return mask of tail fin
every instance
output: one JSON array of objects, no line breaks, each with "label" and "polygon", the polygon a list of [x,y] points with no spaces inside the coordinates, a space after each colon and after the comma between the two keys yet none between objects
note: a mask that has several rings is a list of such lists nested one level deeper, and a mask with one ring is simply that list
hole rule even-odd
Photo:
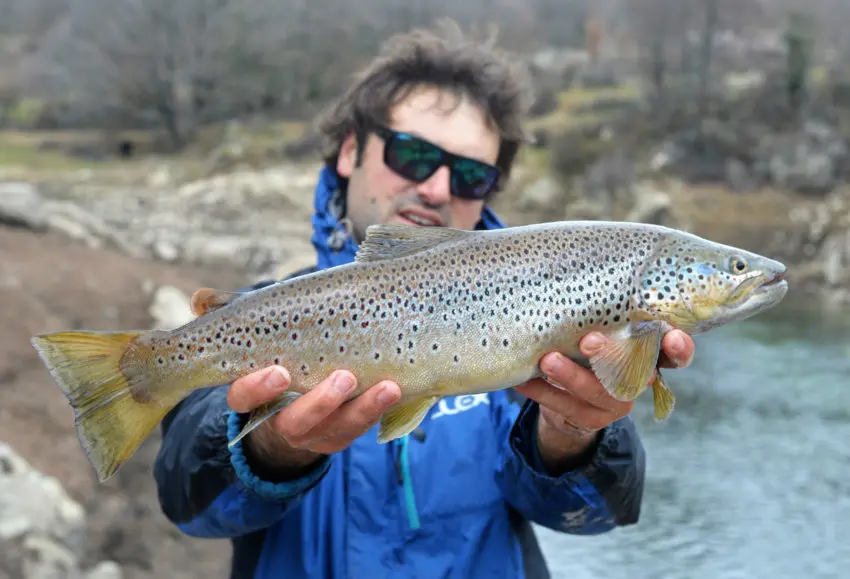
[{"label": "tail fin", "polygon": [[75,424],[80,441],[90,462],[94,468],[100,482],[107,480],[132,456],[170,409],[167,405],[158,404],[154,401],[140,402],[133,398],[131,385],[143,385],[150,378],[144,374],[145,364],[138,364],[138,375],[131,369],[122,369],[122,357],[141,332],[98,332],[68,331],[32,337],[31,343],[59,387],[75,411]]}]

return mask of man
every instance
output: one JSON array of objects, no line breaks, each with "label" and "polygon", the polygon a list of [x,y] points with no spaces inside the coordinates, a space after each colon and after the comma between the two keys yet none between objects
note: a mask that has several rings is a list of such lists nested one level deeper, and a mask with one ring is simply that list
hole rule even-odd
[{"label": "man", "polygon": [[[164,513],[190,536],[231,538],[234,545],[233,578],[440,577],[548,577],[528,520],[566,533],[595,534],[637,521],[643,492],[644,451],[629,413],[633,405],[613,400],[590,372],[551,352],[540,363],[551,383],[536,379],[515,388],[523,397],[504,391],[485,395],[448,398],[433,408],[414,434],[381,446],[376,441],[376,422],[400,397],[398,385],[388,381],[376,384],[355,400],[343,403],[357,379],[342,368],[230,449],[250,410],[284,392],[290,380],[287,368],[269,367],[225,386],[192,393],[163,423],[163,441],[155,472]],[[330,147],[316,190],[313,240],[320,269],[352,261],[369,223],[401,223],[487,229],[503,226],[485,203],[507,178],[524,134],[521,127],[526,105],[523,70],[487,46],[421,32],[395,38],[326,115],[320,125]],[[680,332],[670,332],[663,341],[668,366],[684,366],[693,354],[693,342]],[[600,345],[601,336],[588,336],[582,344],[586,354]]]}]

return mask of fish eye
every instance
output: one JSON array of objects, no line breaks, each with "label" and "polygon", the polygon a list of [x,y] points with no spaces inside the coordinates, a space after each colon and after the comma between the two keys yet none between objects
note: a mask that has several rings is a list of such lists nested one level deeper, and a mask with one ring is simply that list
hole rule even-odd
[{"label": "fish eye", "polygon": [[730,259],[730,268],[732,272],[740,274],[746,272],[749,266],[747,261],[743,258],[737,256]]}]

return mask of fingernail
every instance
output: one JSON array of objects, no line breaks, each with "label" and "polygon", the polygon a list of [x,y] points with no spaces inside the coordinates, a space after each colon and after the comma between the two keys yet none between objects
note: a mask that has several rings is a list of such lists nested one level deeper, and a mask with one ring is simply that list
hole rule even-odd
[{"label": "fingernail", "polygon": [[263,386],[270,390],[278,391],[284,389],[289,379],[289,375],[287,374],[286,370],[278,366],[273,366],[263,382]]},{"label": "fingernail", "polygon": [[378,404],[383,406],[388,405],[395,401],[395,395],[390,391],[391,389],[389,385],[384,385],[378,393],[377,398]]},{"label": "fingernail", "polygon": [[582,341],[582,349],[588,354],[592,355],[596,353],[604,346],[605,340],[599,333],[590,333]]},{"label": "fingernail", "polygon": [[683,353],[685,346],[685,341],[681,335],[676,334],[671,337],[669,345],[670,353],[676,355]]},{"label": "fingernail", "polygon": [[353,389],[355,384],[350,375],[343,372],[335,374],[332,385],[340,395],[348,395]]},{"label": "fingernail", "polygon": [[542,365],[542,370],[548,377],[558,373],[564,367],[564,359],[562,355],[558,353],[553,353],[545,358]]}]

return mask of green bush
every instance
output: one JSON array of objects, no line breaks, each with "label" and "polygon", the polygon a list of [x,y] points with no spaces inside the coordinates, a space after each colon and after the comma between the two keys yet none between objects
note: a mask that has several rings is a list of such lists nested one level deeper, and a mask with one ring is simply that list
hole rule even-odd
[{"label": "green bush", "polygon": [[589,128],[578,131],[568,131],[556,136],[552,136],[550,145],[551,149],[551,167],[554,174],[561,178],[570,178],[581,174],[602,155],[609,150],[611,145],[600,138],[598,129]]},{"label": "green bush", "polygon": [[24,129],[33,128],[39,125],[46,112],[47,108],[45,103],[36,99],[30,98],[22,98],[10,106],[6,110],[6,120],[8,124],[16,128]]}]

